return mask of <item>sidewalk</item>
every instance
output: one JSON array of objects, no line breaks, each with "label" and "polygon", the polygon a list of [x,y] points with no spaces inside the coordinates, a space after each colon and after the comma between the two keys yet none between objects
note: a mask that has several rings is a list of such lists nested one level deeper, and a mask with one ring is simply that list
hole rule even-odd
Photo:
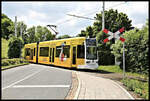
[{"label": "sidewalk", "polygon": [[76,93],[76,95],[74,99],[134,99],[127,91],[118,84],[115,82],[109,79],[107,79],[100,77],[96,77],[92,75],[87,74],[83,72],[76,72],[79,80],[79,84],[78,89]]}]

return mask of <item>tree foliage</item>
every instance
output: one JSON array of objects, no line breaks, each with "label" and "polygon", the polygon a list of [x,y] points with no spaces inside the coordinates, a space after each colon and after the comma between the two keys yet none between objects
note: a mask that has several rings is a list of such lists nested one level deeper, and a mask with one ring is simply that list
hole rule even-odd
[{"label": "tree foliage", "polygon": [[18,38],[21,34],[21,29],[22,31],[22,35],[23,37],[26,32],[27,26],[23,21],[19,21],[21,22],[17,22],[17,36]]},{"label": "tree foliage", "polygon": [[59,36],[58,39],[60,39],[71,38],[71,36],[67,35],[61,35],[63,36]]},{"label": "tree foliage", "polygon": [[[145,26],[140,30],[135,29],[130,31],[125,32],[124,35],[125,40],[126,38],[125,45],[125,61],[126,69],[127,71],[143,73],[148,73],[149,68],[149,64],[148,61],[149,63],[148,59],[149,61],[148,54],[148,48],[149,50],[148,43],[149,41],[148,36],[148,32],[149,34],[148,29],[149,29],[148,26],[148,21]],[[117,60],[121,62],[120,66],[122,67],[122,61],[123,55],[122,57],[123,50],[122,46],[124,45],[119,41],[117,41],[117,43],[111,46],[113,47],[110,47],[113,49],[112,53],[117,57]]]},{"label": "tree foliage", "polygon": [[[127,31],[133,29],[132,24],[131,25],[132,20],[129,20],[128,16],[125,14],[121,12],[119,14],[117,10],[110,9],[110,10],[107,11],[107,10],[104,11],[105,15],[105,28],[112,32],[115,32],[119,30],[120,28],[125,27],[125,28]],[[101,14],[96,14],[96,16],[94,18],[97,20],[92,24],[94,25],[86,27],[86,29],[85,30],[81,30],[80,34],[77,35],[80,36],[87,36],[96,37],[98,33],[102,30],[102,14],[100,13]],[[93,35],[90,35],[91,34]]]},{"label": "tree foliage", "polygon": [[[112,49],[110,48],[112,44],[116,43],[114,42],[115,40],[113,39],[110,41],[106,43],[105,43],[102,41],[108,37],[110,36],[100,30],[102,30],[101,24],[102,26],[102,14],[96,14],[95,20],[96,19],[99,21],[94,22],[93,27],[94,32],[94,36],[96,36],[98,42],[99,62],[100,65],[113,65],[115,62],[115,58],[113,54],[111,53]],[[131,24],[131,20],[129,20],[128,16],[125,14],[121,12],[122,13],[118,13],[118,11],[116,10],[110,9],[109,11],[105,11],[105,28],[112,32],[115,32],[119,30],[120,28],[125,27],[125,30],[131,30],[133,28]]]},{"label": "tree foliage", "polygon": [[21,55],[21,50],[23,47],[24,42],[23,41],[21,37],[17,38],[19,37],[11,36],[13,37],[9,37],[11,38],[7,41],[9,41],[8,47],[9,45],[8,53],[8,57],[11,58],[19,58]]},{"label": "tree foliage", "polygon": [[24,37],[26,38],[26,43],[33,43],[39,41],[46,41],[54,39],[55,36],[53,35],[52,34],[47,28],[48,27],[36,26],[38,27],[33,26],[29,28],[28,28],[26,33]]},{"label": "tree foliage", "polygon": [[[121,12],[119,14],[117,10],[110,9],[109,11],[105,10],[104,14],[105,12],[105,28],[112,32],[115,32],[119,30],[120,28],[125,27],[126,31],[127,31],[133,28],[131,23],[132,21],[133,20],[129,20],[128,16],[125,14]],[[94,30],[98,32],[102,30],[102,25],[101,27],[102,23],[102,14],[96,14],[96,15],[95,19],[99,21],[94,22],[94,24],[93,24],[96,30]]]},{"label": "tree foliage", "polygon": [[87,35],[85,30],[81,30],[81,33],[76,36],[79,37],[86,37],[86,35]]},{"label": "tree foliage", "polygon": [[9,35],[12,34],[14,34],[14,25],[13,21],[9,18],[8,19],[7,15],[3,14],[1,14],[1,29],[2,33],[1,33],[3,38],[7,39],[8,40],[9,39]]},{"label": "tree foliage", "polygon": [[[87,37],[88,37],[88,36],[92,38],[95,37],[96,37],[96,38],[98,42],[98,46],[99,60],[99,65],[113,65],[114,63],[115,58],[113,54],[111,53],[112,49],[110,49],[110,46],[115,43],[113,38],[110,42],[105,43],[102,41],[110,35],[105,34],[107,33],[102,32],[102,14],[96,14],[96,16],[94,17],[96,20],[93,24],[92,26],[87,26],[85,30],[81,30],[80,34],[76,35],[80,37],[82,36]],[[131,22],[133,21],[129,20],[128,16],[125,14],[121,12],[120,13],[116,10],[111,9],[107,11],[107,10],[104,11],[105,15],[105,28],[114,33],[115,32],[119,30],[119,29],[123,27],[127,30],[126,31],[133,29]]]},{"label": "tree foliage", "polygon": [[46,41],[54,39],[54,35],[52,34],[50,30],[49,31],[47,27],[37,26],[36,33],[35,32],[37,40],[40,41]]}]

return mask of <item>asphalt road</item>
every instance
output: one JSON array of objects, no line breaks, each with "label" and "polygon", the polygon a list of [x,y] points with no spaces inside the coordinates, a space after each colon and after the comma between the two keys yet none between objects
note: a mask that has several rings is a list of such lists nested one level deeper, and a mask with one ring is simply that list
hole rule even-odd
[{"label": "asphalt road", "polygon": [[71,86],[72,76],[72,75],[71,71],[64,69],[48,66],[36,64],[31,64],[29,65],[21,66],[14,68],[2,71],[2,82],[1,80],[2,88],[2,99],[64,99],[67,95]]}]

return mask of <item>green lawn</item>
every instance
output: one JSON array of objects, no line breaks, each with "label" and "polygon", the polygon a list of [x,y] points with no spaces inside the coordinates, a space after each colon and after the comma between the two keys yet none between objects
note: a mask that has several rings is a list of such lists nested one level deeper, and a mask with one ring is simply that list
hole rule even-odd
[{"label": "green lawn", "polygon": [[[121,73],[122,75],[123,71],[122,68],[121,70],[119,66],[115,65],[111,66],[99,66],[98,70],[102,70],[110,72],[119,73]],[[129,72],[126,72],[124,73],[128,76],[132,76],[144,79],[148,79],[148,75],[141,74]]]}]

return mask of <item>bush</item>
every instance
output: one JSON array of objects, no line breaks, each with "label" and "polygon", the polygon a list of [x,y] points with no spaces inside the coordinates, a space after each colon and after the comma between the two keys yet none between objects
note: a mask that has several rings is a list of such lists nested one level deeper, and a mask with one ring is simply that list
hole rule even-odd
[{"label": "bush", "polygon": [[103,43],[103,40],[101,39],[104,39],[109,36],[104,33],[105,32],[100,31],[97,35],[96,40],[97,38],[98,44],[97,43],[98,51],[98,64],[101,65],[114,65],[115,61],[115,57],[114,56],[111,52],[112,50],[110,48],[111,44],[112,46],[113,41],[107,42],[108,43]]},{"label": "bush", "polygon": [[[137,29],[131,30],[127,32],[124,33],[124,38],[126,39],[124,45],[125,43],[125,59],[126,71],[139,73],[144,74],[148,74],[149,68],[149,57],[148,52],[149,48],[148,45],[149,41],[148,36],[148,23],[147,25],[143,27],[143,28],[139,30]],[[112,45],[111,49],[112,47],[113,51],[112,52],[116,57],[118,59],[116,60],[121,62],[120,66],[122,69],[123,65],[122,67],[123,61],[122,63],[123,55],[122,57],[123,49],[123,43],[119,40],[115,43],[117,44]]]},{"label": "bush", "polygon": [[2,60],[2,66],[8,66],[9,64],[10,63],[6,60]]},{"label": "bush", "polygon": [[18,38],[14,36],[12,36],[9,40],[9,42],[8,47],[9,45],[8,53],[8,57],[11,58],[19,58],[21,54],[21,50],[23,47],[23,42],[22,38]]},{"label": "bush", "polygon": [[6,66],[18,64],[24,63],[28,63],[28,61],[24,59],[14,58],[16,59],[2,59],[2,66]]},{"label": "bush", "polygon": [[142,82],[137,80],[131,79],[127,79],[127,78],[123,80],[122,81],[125,86],[127,86],[128,89],[132,91],[133,91],[138,94],[142,97],[146,99],[150,98],[149,97],[149,93],[148,88],[149,90],[148,86],[149,88],[148,83],[149,82],[144,83],[146,82]]},{"label": "bush", "polygon": [[10,59],[5,60],[8,61],[10,65],[14,65],[16,62],[15,61],[11,59]]}]

